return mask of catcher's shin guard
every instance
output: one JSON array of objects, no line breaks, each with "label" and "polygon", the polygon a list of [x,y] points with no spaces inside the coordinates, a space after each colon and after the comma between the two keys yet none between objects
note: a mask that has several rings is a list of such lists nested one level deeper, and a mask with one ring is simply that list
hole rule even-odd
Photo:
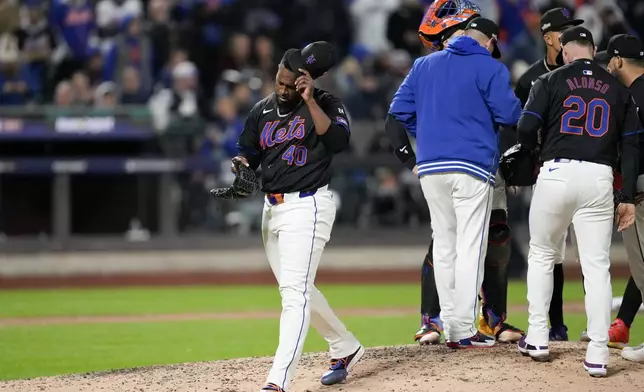
[{"label": "catcher's shin guard", "polygon": [[421,314],[431,317],[438,317],[440,313],[440,306],[439,299],[435,282],[434,268],[433,265],[433,239],[429,246],[428,252],[423,262],[421,273]]},{"label": "catcher's shin guard", "polygon": [[482,285],[482,292],[485,310],[490,309],[497,315],[504,318],[507,307],[507,293],[508,277],[507,273],[510,256],[510,228],[507,222],[507,211],[500,209],[492,211],[491,215],[488,242],[488,248],[485,263],[485,273]]}]

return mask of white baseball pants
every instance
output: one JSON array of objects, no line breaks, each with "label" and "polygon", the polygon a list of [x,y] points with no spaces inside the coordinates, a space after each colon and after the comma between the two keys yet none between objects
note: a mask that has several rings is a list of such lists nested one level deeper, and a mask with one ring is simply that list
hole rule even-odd
[{"label": "white baseball pants", "polygon": [[[622,233],[629,260],[631,274],[644,299],[644,213],[644,205],[641,204],[636,207],[636,219],[634,225]],[[637,192],[644,192],[644,175],[639,175],[637,182]]]},{"label": "white baseball pants", "polygon": [[478,297],[484,275],[484,262],[487,249],[489,224],[492,204],[493,188],[490,184],[467,174],[459,173],[426,174],[419,179],[429,208],[434,241],[433,254],[436,285],[441,309],[440,315],[444,325],[446,340],[457,341],[471,337],[477,333],[475,325]]},{"label": "white baseball pants", "polygon": [[530,207],[529,224],[531,239],[528,259],[527,296],[529,303],[529,327],[525,342],[537,346],[548,346],[548,312],[553,290],[553,267],[561,256],[561,247],[568,228],[573,222],[579,256],[586,290],[585,303],[588,322],[587,331],[591,341],[588,346],[586,361],[595,364],[608,364],[609,354],[607,346],[610,322],[612,293],[609,268],[611,263],[609,257],[613,226],[613,214],[612,169],[608,166],[587,162],[567,160],[552,160],[544,163],[540,171]]},{"label": "white baseball pants", "polygon": [[343,358],[355,352],[360,346],[359,342],[347,329],[334,313],[323,295],[314,285],[316,273],[324,248],[330,237],[336,213],[336,207],[331,193],[326,186],[321,188],[312,196],[300,197],[299,192],[284,194],[283,203],[274,205],[265,200],[262,223],[262,232],[265,249],[272,270],[277,280],[282,300],[282,311],[280,321],[279,343],[267,381],[288,391],[300,359],[309,326],[312,325],[328,342],[332,358]]}]

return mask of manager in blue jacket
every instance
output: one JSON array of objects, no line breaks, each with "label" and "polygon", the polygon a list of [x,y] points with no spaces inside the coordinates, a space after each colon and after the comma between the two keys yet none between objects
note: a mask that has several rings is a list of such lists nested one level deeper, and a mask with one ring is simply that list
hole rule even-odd
[{"label": "manager in blue jacket", "polygon": [[452,39],[446,49],[418,59],[394,96],[389,115],[402,124],[417,141],[415,171],[418,175],[430,211],[434,242],[433,252],[435,275],[447,345],[453,348],[488,347],[494,345],[494,337],[483,335],[475,327],[478,295],[482,281],[494,184],[500,156],[498,142],[500,125],[516,125],[521,113],[520,101],[513,93],[507,68],[498,60],[500,53],[496,43],[499,30],[494,22],[478,17],[469,22],[462,36]]}]

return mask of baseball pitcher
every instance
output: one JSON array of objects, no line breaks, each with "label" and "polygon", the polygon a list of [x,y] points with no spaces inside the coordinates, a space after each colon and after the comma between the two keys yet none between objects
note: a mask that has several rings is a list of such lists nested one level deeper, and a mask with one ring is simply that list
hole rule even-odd
[{"label": "baseball pitcher", "polygon": [[[611,326],[611,330],[619,327],[622,332],[620,343],[628,344],[630,322],[632,322],[634,316],[633,311],[637,312],[643,300],[644,284],[644,208],[641,204],[641,199],[644,194],[644,155],[641,155],[639,170],[639,176],[637,180],[638,203],[636,209],[636,217],[634,225],[622,233],[629,259],[632,277],[629,281],[620,311],[626,306],[630,308],[631,313],[615,320]],[[624,34],[613,36],[609,41],[606,51],[598,53],[596,57],[598,61],[608,62],[607,70],[621,81],[630,91],[639,110],[639,116],[644,124],[644,113],[640,110],[644,104],[644,46],[638,38]],[[644,362],[644,345],[632,348],[626,347],[622,352],[622,357],[631,361]],[[626,302],[629,288],[634,292],[639,288],[639,298],[631,297],[632,305]]]},{"label": "baseball pitcher", "polygon": [[553,289],[553,267],[561,252],[560,245],[570,223],[574,225],[580,261],[584,277],[587,329],[590,339],[583,367],[592,376],[606,376],[609,357],[607,342],[610,323],[612,294],[609,269],[614,210],[613,195],[613,169],[618,159],[618,149],[621,149],[622,169],[624,176],[624,200],[617,208],[620,232],[631,226],[635,218],[634,200],[639,163],[639,124],[634,103],[627,89],[615,78],[593,61],[595,46],[591,33],[583,27],[577,26],[565,30],[561,36],[562,54],[566,66],[540,77],[534,84],[518,125],[519,143],[530,151],[537,148],[538,130],[542,128],[542,142],[539,156],[543,163],[538,176],[531,203],[529,225],[531,235],[527,277],[529,310],[529,328],[526,336],[519,341],[518,350],[536,360],[549,360],[549,333],[547,316]]},{"label": "baseball pitcher", "polygon": [[265,194],[262,228],[264,245],[271,268],[277,280],[282,300],[279,343],[267,381],[261,391],[286,391],[290,386],[299,362],[310,323],[329,343],[331,362],[328,370],[321,378],[322,384],[329,385],[344,381],[349,371],[363,357],[364,349],[333,312],[323,295],[314,285],[317,270],[324,248],[330,237],[336,213],[336,206],[328,186],[330,179],[330,166],[333,155],[345,149],[349,142],[349,122],[343,105],[339,99],[326,92],[315,88],[313,80],[328,71],[335,62],[334,50],[327,42],[311,43],[302,50],[288,49],[280,63],[275,81],[275,92],[255,105],[250,112],[238,142],[239,156],[232,160],[238,172],[245,166],[254,170],[261,165],[262,190]]},{"label": "baseball pitcher", "polygon": [[498,143],[498,124],[515,124],[520,114],[520,105],[511,88],[508,69],[495,58],[501,57],[496,42],[499,31],[493,21],[478,17],[469,22],[462,36],[454,38],[446,49],[418,59],[396,93],[390,108],[390,115],[404,126],[417,140],[417,171],[430,212],[434,243],[433,255],[436,284],[447,345],[452,348],[491,347],[496,339],[478,332],[475,325],[478,297],[482,282],[493,191],[499,158]]}]

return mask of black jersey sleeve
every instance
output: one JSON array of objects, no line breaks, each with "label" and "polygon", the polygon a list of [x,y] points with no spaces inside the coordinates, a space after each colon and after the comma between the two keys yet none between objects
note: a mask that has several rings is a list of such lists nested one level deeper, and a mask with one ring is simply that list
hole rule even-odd
[{"label": "black jersey sleeve", "polygon": [[260,165],[261,161],[260,133],[258,121],[259,121],[259,113],[261,109],[259,105],[255,105],[251,110],[246,120],[241,134],[237,143],[237,147],[240,156],[242,156],[246,158],[251,168],[256,169]]},{"label": "black jersey sleeve", "polygon": [[519,143],[532,150],[536,149],[538,145],[538,130],[542,127],[544,119],[547,115],[548,107],[550,99],[545,78],[539,78],[531,88],[528,99],[517,126],[518,137]]},{"label": "black jersey sleeve", "polygon": [[323,111],[327,114],[331,121],[328,131],[320,137],[325,146],[334,153],[340,152],[348,146],[350,139],[350,124],[343,104],[338,98],[328,93],[324,93],[320,98],[318,103]]},{"label": "black jersey sleeve", "polygon": [[638,115],[638,109],[631,95],[629,95],[626,106],[626,112],[622,129],[621,138],[621,167],[623,178],[623,194],[627,202],[633,202],[636,193],[637,179],[639,173],[640,153],[640,138],[643,131]]},{"label": "black jersey sleeve", "polygon": [[416,164],[416,156],[409,139],[407,131],[402,123],[397,120],[392,116],[388,114],[385,120],[385,131],[394,150],[395,155],[404,166],[411,170],[413,169]]},{"label": "black jersey sleeve", "polygon": [[516,86],[514,92],[518,99],[520,100],[522,109],[524,107],[528,99],[531,88],[531,82],[524,74],[518,81]]}]

